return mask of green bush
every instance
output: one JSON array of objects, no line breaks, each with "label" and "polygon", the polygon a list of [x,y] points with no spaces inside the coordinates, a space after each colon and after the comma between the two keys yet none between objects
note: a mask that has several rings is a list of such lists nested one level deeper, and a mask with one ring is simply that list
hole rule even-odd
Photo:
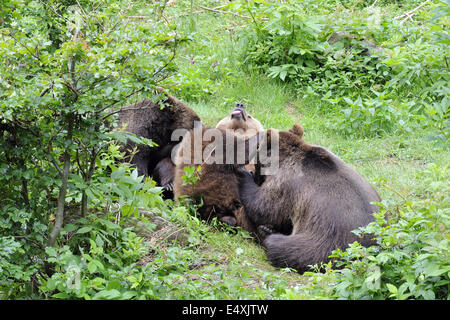
[{"label": "green bush", "polygon": [[2,185],[0,241],[10,249],[1,250],[0,275],[0,294],[2,298],[29,296],[36,293],[36,286],[43,274],[51,276],[54,264],[45,259],[45,249],[66,244],[60,233],[69,221],[106,211],[125,216],[134,214],[139,206],[153,206],[158,200],[160,189],[154,189],[125,166],[114,167],[113,163],[122,159],[117,148],[112,147],[115,140],[125,141],[127,137],[141,143],[153,144],[149,141],[111,131],[114,126],[118,107],[145,97],[155,100],[160,99],[153,91],[156,85],[173,73],[178,38],[171,25],[132,22],[123,24],[123,18],[137,3],[133,1],[42,1],[27,0],[23,1],[7,1],[7,10],[1,12],[0,25],[0,124],[0,181]]},{"label": "green bush", "polygon": [[[302,3],[278,1],[240,1],[233,6],[240,12],[250,14],[253,22],[241,32],[240,37],[243,47],[242,59],[246,68],[255,69],[281,81],[292,83],[300,96],[315,95],[335,104],[337,113],[341,115],[338,121],[343,133],[351,135],[371,135],[389,131],[390,126],[408,128],[407,122],[421,119],[425,126],[435,128],[436,134],[429,137],[448,144],[449,133],[448,110],[448,87],[449,77],[446,53],[448,42],[448,3],[442,2],[424,13],[419,17],[427,24],[410,26],[381,13],[370,7],[360,8],[355,15],[354,8],[339,7],[340,14],[334,14],[329,3],[319,6],[315,0]],[[383,92],[383,95],[400,94],[403,99],[392,104],[373,92]],[[403,117],[408,112],[418,117]],[[415,105],[414,111],[410,106]]]},{"label": "green bush", "polygon": [[[334,125],[335,129],[345,134],[359,136],[375,136],[396,131],[410,131],[410,129],[402,118],[409,117],[405,113],[395,105],[392,99],[388,99],[386,94],[374,91],[376,98],[362,98],[359,96],[354,100],[344,96],[343,100],[347,106],[343,106],[338,110],[342,113],[343,117],[338,118]],[[329,100],[334,104],[338,102],[342,104],[341,99]],[[408,106],[403,105],[404,109]]]},{"label": "green bush", "polygon": [[[350,28],[339,34],[333,42],[328,42],[329,37],[342,27],[328,24],[327,17],[318,10],[310,10],[310,5],[315,6],[307,3],[258,1],[252,2],[253,6],[247,5],[248,11],[253,11],[254,22],[251,26],[252,30],[244,30],[241,34],[242,41],[245,43],[244,62],[248,67],[258,69],[266,73],[271,77],[294,83],[300,90],[309,87],[318,94],[324,94],[328,92],[340,96],[351,91],[380,86],[390,79],[389,68],[379,60],[372,47],[371,43],[365,39],[366,34],[359,34],[363,21],[358,19],[359,28]],[[348,25],[352,23],[347,21]]]}]

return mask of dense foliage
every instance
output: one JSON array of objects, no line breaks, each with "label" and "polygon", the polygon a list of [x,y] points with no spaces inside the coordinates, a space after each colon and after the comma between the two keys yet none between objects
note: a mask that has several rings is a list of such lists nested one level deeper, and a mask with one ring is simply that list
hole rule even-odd
[{"label": "dense foliage", "polygon": [[[65,242],[59,233],[77,230],[67,221],[76,219],[77,215],[89,220],[88,213],[100,218],[134,214],[135,208],[155,202],[158,194],[147,192],[152,182],[142,185],[136,173],[129,175],[125,166],[115,167],[115,161],[121,157],[114,141],[121,138],[117,132],[112,132],[115,109],[132,97],[151,96],[156,84],[169,75],[178,39],[171,27],[163,24],[122,23],[123,16],[134,4],[129,1],[85,1],[83,6],[77,5],[78,1],[6,1],[9,10],[3,12],[1,34],[2,44],[0,51],[1,66],[0,117],[2,129],[1,160],[1,182],[3,191],[1,224],[3,249],[2,254],[2,286],[8,287],[7,296],[23,292],[24,286],[34,288],[41,278],[54,272],[53,261],[44,255],[47,246],[54,247]],[[81,243],[75,240],[72,245],[77,251]],[[151,45],[141,41],[144,37]],[[114,208],[113,204],[119,204],[119,208]]]},{"label": "dense foliage", "polygon": [[[449,125],[449,1],[405,1],[313,0],[293,1],[237,0],[233,1],[49,0],[0,0],[0,183],[3,191],[0,201],[0,299],[37,298],[110,299],[448,299],[450,279],[449,248],[449,175],[448,171]],[[193,107],[207,124],[214,125],[238,99],[267,127],[286,129],[301,117],[308,135],[335,148],[340,156],[358,167],[382,195],[382,208],[375,222],[354,232],[374,234],[379,246],[365,248],[354,242],[346,251],[334,251],[339,269],[327,268],[325,273],[311,272],[301,276],[291,270],[270,268],[262,251],[243,230],[230,230],[216,221],[209,225],[197,219],[194,204],[164,201],[153,180],[140,177],[123,159],[121,144],[128,138],[151,146],[153,142],[113,130],[119,107],[147,98],[159,101],[156,85],[161,85]],[[150,216],[164,217],[169,233],[163,234]],[[196,183],[195,171],[186,172],[185,183]]]},{"label": "dense foliage", "polygon": [[[355,15],[353,8],[341,10],[338,15],[332,12],[339,5],[335,3],[312,1],[290,2],[262,1],[246,2],[234,2],[237,8],[251,13],[253,23],[242,31],[241,37],[246,47],[243,55],[247,68],[255,68],[283,81],[293,82],[300,93],[319,95],[333,104],[339,117],[335,128],[346,133],[366,136],[405,129],[405,121],[410,117],[421,119],[428,125],[436,126],[436,137],[448,143],[448,87],[449,78],[448,67],[448,3],[444,2],[420,17],[422,23],[412,27],[389,15],[382,15],[380,8],[369,7]],[[389,98],[397,94],[403,98],[395,102]]]}]

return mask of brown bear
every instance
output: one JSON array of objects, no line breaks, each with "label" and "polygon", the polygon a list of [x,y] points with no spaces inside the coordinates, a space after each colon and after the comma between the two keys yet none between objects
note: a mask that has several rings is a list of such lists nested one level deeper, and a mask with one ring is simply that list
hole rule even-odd
[{"label": "brown bear", "polygon": [[[378,211],[378,206],[370,203],[380,201],[379,195],[366,180],[334,154],[324,148],[306,143],[302,138],[303,128],[296,123],[289,131],[278,131],[271,128],[261,135],[255,153],[259,158],[256,163],[257,175],[270,165],[272,171],[262,179],[262,184],[258,185],[246,170],[238,170],[239,195],[248,219],[257,227],[258,237],[262,240],[269,260],[275,267],[289,267],[302,272],[306,271],[310,265],[330,262],[329,254],[337,248],[344,249],[352,242],[358,241],[363,245],[372,245],[370,237],[358,238],[352,231],[374,220],[372,213]],[[274,166],[274,162],[278,162],[278,167]],[[267,153],[261,156],[264,149]],[[263,159],[271,159],[270,163]]]},{"label": "brown bear", "polygon": [[[166,187],[173,180],[174,166],[170,159],[173,147],[180,141],[172,141],[172,133],[177,129],[185,129],[189,130],[194,128],[194,122],[200,122],[199,116],[188,106],[174,97],[164,93],[165,98],[162,102],[164,106],[162,109],[160,104],[145,100],[131,105],[124,108],[119,112],[118,123],[118,129],[123,128],[139,137],[150,139],[158,145],[153,147],[145,145],[137,145],[129,139],[124,147],[130,156],[130,151],[136,146],[138,152],[131,158],[131,163],[136,166],[139,175],[152,176],[161,186]],[[163,88],[158,88],[161,92]]]},{"label": "brown bear", "polygon": [[[220,121],[215,129],[203,127],[198,129],[198,135],[197,140],[195,129],[190,131],[184,136],[176,157],[176,170],[174,184],[174,193],[175,199],[185,196],[192,198],[198,203],[202,200],[203,204],[198,210],[202,219],[209,221],[214,217],[233,226],[238,225],[249,231],[256,231],[248,222],[242,209],[234,166],[236,164],[239,150],[245,150],[244,144],[248,138],[263,130],[261,123],[256,119],[248,115],[242,104],[237,104],[231,114]],[[183,177],[185,173],[184,168],[188,166],[200,166],[199,179],[194,185],[184,184]],[[226,157],[218,157],[228,152],[227,147],[233,148],[233,156],[227,161]]]}]

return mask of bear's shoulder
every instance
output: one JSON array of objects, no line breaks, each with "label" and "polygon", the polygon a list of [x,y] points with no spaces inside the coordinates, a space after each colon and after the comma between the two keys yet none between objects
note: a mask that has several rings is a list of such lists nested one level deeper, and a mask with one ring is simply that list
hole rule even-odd
[{"label": "bear's shoulder", "polygon": [[304,143],[300,146],[303,154],[302,160],[302,164],[305,169],[312,169],[333,170],[337,170],[337,164],[334,158],[336,157],[331,152],[326,149],[322,147],[311,144]]}]

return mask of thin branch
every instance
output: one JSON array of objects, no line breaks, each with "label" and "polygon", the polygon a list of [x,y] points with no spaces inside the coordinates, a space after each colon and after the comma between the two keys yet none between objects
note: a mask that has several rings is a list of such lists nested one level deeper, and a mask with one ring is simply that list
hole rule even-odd
[{"label": "thin branch", "polygon": [[100,6],[104,4],[104,0],[103,0],[94,8],[93,8],[92,12],[96,11]]},{"label": "thin branch", "polygon": [[80,9],[85,16],[87,16],[87,15],[83,8],[79,2],[80,1],[76,0],[77,3]]},{"label": "thin branch", "polygon": [[[113,31],[117,28],[118,25],[122,22],[121,17],[133,7],[133,5],[131,2],[125,9],[121,10],[121,12],[117,15],[118,19],[114,26],[110,29],[106,36],[107,37],[109,37]],[[128,21],[128,19],[126,20]],[[126,23],[128,24],[128,22]]]},{"label": "thin branch", "polygon": [[[166,64],[153,73],[152,77],[155,77],[167,67],[174,59],[176,55],[177,44],[178,44],[177,38],[177,34],[175,34],[174,41],[174,46],[172,54],[172,57],[168,60]],[[127,99],[133,95],[142,91],[146,88],[145,87],[141,87],[141,88],[134,91],[128,95],[123,99],[114,101],[108,105],[96,111],[97,114],[111,107],[121,101],[125,99]],[[109,117],[123,110],[123,107],[104,116],[103,119],[104,120]],[[158,83],[168,77],[166,76],[158,80]]]},{"label": "thin branch", "polygon": [[77,97],[78,97],[77,85],[77,81],[75,75],[75,58],[73,55],[70,59],[70,64],[69,69],[70,67],[69,71],[71,75],[72,83],[72,88]]},{"label": "thin branch", "polygon": [[41,93],[39,97],[41,98],[46,95],[49,91],[53,89],[54,82],[52,81],[54,80],[52,80],[50,85]]},{"label": "thin branch", "polygon": [[79,98],[78,97],[78,93],[72,86],[72,85],[66,82],[62,82],[63,86],[64,85],[71,91],[75,94],[75,99]]},{"label": "thin branch", "polygon": [[[41,145],[43,145],[42,137],[39,132],[37,132],[30,127],[32,126],[23,126],[23,124],[21,124],[20,120],[13,118],[13,122],[18,126],[23,129],[29,132],[37,138],[39,139]],[[46,153],[46,155],[49,156],[50,160],[50,161],[54,166],[60,176],[64,175],[63,174],[63,170],[60,167],[58,163],[54,157],[51,152]],[[50,141],[53,139],[49,139]]]},{"label": "thin branch", "polygon": [[86,173],[83,167],[80,162],[79,155],[79,151],[77,147],[76,154],[76,161],[81,174],[84,180],[86,180]]},{"label": "thin branch", "polygon": [[[65,201],[67,192],[69,172],[70,172],[71,160],[71,152],[69,148],[66,148],[63,155],[63,160],[64,166],[62,171],[61,180],[61,186],[59,190],[58,202],[57,211],[55,217],[55,223],[49,237],[49,245],[53,247],[56,243],[57,238],[60,232],[64,222],[64,217]],[[67,119],[68,128],[67,129],[67,136],[68,140],[72,141],[73,137],[73,132],[74,120],[71,115]]]},{"label": "thin branch", "polygon": [[406,198],[407,197],[403,195],[399,192],[393,188],[384,183],[381,185],[387,189],[392,191],[401,197],[405,202],[409,200]]},{"label": "thin branch", "polygon": [[30,49],[25,45],[20,42],[20,40],[19,40],[11,33],[7,34],[11,37],[25,49],[32,55],[32,57],[39,61],[40,61],[40,57],[31,51],[31,49]]},{"label": "thin branch", "polygon": [[[142,91],[146,88],[145,87],[141,87],[141,88],[134,91],[128,95],[123,99],[119,100],[116,100],[110,104],[103,108],[95,112],[98,113],[99,113],[105,110],[122,101],[127,99],[133,95]],[[125,107],[121,107],[121,108],[106,115],[102,118],[104,120],[113,115],[117,113],[122,111],[124,108]]]},{"label": "thin branch", "polygon": [[[45,1],[39,0],[39,2],[45,6],[49,7],[53,12],[55,14],[59,17],[66,21],[66,22],[70,22],[69,20],[57,12],[55,8],[50,4],[46,3],[49,1]],[[58,21],[57,23],[59,23]]]},{"label": "thin branch", "polygon": [[[190,12],[181,14],[177,16],[175,16],[175,18],[182,17],[194,14],[198,14],[205,13],[205,10],[197,10],[199,11]],[[217,10],[227,6],[229,5],[227,4],[223,5],[216,7],[210,9],[214,10]]]},{"label": "thin branch", "polygon": [[168,66],[174,59],[176,55],[177,44],[178,44],[177,38],[177,34],[175,32],[174,42],[174,46],[172,54],[172,56],[167,63],[158,70],[153,73],[152,77],[154,77]]},{"label": "thin branch", "polygon": [[247,16],[245,16],[229,11],[218,10],[214,8],[210,8],[199,5],[196,6],[198,7],[205,10],[214,12],[224,14],[230,14],[239,17],[247,19],[251,19],[251,17]]},{"label": "thin branch", "polygon": [[398,16],[394,17],[394,20],[397,20],[406,16],[406,18],[401,22],[403,22],[408,19],[412,17],[415,13],[414,12],[418,10],[424,6],[426,4],[432,0],[426,0],[426,1],[422,3],[422,4],[410,11],[404,13]]}]

